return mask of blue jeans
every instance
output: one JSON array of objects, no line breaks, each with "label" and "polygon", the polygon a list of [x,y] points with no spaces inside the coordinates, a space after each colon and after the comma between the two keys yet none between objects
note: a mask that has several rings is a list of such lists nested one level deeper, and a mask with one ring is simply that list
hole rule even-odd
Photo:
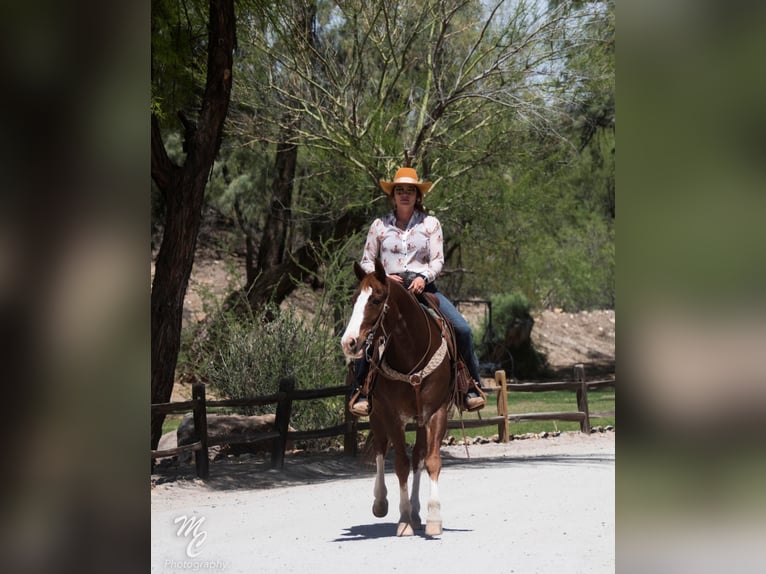
[{"label": "blue jeans", "polygon": [[[473,336],[470,326],[465,319],[447,297],[438,291],[432,282],[426,286],[425,291],[435,294],[439,301],[441,311],[454,326],[457,349],[466,365],[471,376],[481,387],[481,379],[479,373],[478,359],[474,349]],[[361,387],[369,370],[369,364],[365,357],[355,360],[355,378],[357,385]]]},{"label": "blue jeans", "polygon": [[447,297],[435,290],[435,294],[439,301],[441,311],[452,324],[455,332],[456,343],[458,351],[463,359],[472,378],[481,384],[481,379],[479,373],[478,359],[474,349],[473,336],[470,326],[465,319]]}]

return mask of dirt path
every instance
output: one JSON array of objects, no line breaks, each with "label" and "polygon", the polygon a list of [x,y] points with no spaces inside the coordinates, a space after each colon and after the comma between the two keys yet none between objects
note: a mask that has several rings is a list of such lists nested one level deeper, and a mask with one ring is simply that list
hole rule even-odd
[{"label": "dirt path", "polygon": [[[565,433],[558,437],[470,447],[468,460],[463,446],[443,448],[444,467],[440,482],[444,534],[431,540],[420,532],[408,539],[395,538],[398,496],[388,462],[386,481],[389,489],[390,515],[379,520],[371,514],[373,469],[339,455],[304,455],[287,459],[284,470],[268,470],[268,461],[255,459],[231,464],[225,470],[214,463],[210,482],[180,479],[152,486],[152,573],[199,571],[332,574],[357,573],[362,569],[383,572],[410,570],[457,572],[475,569],[483,572],[556,573],[605,573],[614,571],[614,433],[593,434]],[[197,527],[179,535],[176,520],[183,516],[200,521]],[[426,486],[420,500],[425,505],[428,494]]]}]

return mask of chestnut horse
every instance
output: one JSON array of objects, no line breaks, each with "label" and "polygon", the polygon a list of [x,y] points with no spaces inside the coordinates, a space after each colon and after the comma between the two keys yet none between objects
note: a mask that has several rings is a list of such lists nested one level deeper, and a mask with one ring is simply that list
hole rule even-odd
[{"label": "chestnut horse", "polygon": [[[421,472],[425,466],[430,479],[430,494],[425,532],[429,536],[441,535],[442,529],[438,483],[441,466],[440,446],[447,429],[448,411],[453,400],[452,371],[445,341],[438,323],[403,286],[387,277],[380,261],[376,259],[374,272],[366,274],[356,262],[353,269],[360,281],[349,323],[341,339],[341,347],[348,358],[361,358],[369,342],[370,372],[376,379],[370,395],[370,423],[377,470],[374,488],[373,514],[377,517],[384,517],[388,511],[387,491],[384,480],[384,461],[390,440],[395,453],[394,469],[399,480],[400,498],[397,536],[414,535],[413,529],[421,528],[419,492]],[[418,421],[415,444],[412,451],[412,493],[408,495],[409,458],[406,451],[405,426],[412,418]]]}]

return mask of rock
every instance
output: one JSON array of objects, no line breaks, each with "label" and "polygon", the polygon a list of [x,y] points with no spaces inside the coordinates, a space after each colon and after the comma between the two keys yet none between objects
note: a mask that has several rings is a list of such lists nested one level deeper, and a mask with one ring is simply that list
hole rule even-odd
[{"label": "rock", "polygon": [[[243,415],[226,415],[208,414],[207,419],[207,433],[209,439],[231,436],[264,433],[274,430],[275,420],[275,414],[270,414],[249,416]],[[273,445],[273,439],[253,443],[237,444],[226,444],[210,447],[209,454],[214,460],[231,455],[238,456],[244,453],[270,452]],[[178,446],[192,444],[198,440],[194,428],[193,414],[189,413],[182,420],[176,432]],[[191,461],[191,453],[182,453],[178,458],[183,462]],[[289,450],[293,448],[292,440],[288,442],[285,449]],[[291,432],[296,430],[290,427]]]},{"label": "rock", "polygon": [[177,438],[175,432],[169,432],[162,435],[159,441],[158,445],[157,450],[167,450],[171,449],[176,448],[177,444]]}]

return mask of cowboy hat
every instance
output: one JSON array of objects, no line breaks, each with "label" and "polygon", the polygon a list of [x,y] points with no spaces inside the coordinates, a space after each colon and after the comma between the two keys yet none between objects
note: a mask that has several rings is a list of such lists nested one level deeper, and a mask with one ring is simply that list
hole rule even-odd
[{"label": "cowboy hat", "polygon": [[420,182],[415,169],[407,167],[402,167],[396,171],[393,181],[386,181],[381,179],[379,183],[384,192],[390,196],[393,190],[396,185],[415,185],[423,196],[427,193],[432,186],[432,182]]}]

